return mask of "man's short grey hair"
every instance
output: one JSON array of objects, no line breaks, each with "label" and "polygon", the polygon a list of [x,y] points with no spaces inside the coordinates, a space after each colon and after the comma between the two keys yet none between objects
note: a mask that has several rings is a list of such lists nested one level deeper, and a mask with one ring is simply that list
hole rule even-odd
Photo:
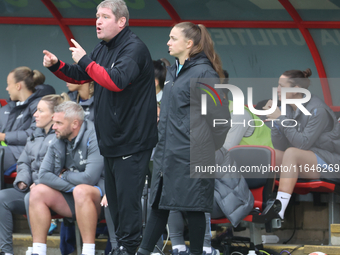
[{"label": "man's short grey hair", "polygon": [[125,17],[126,19],[125,27],[129,25],[129,13],[128,9],[124,0],[103,0],[97,7],[97,12],[99,8],[107,8],[111,9],[116,18],[116,23],[121,17]]},{"label": "man's short grey hair", "polygon": [[78,104],[72,101],[66,101],[62,103],[54,108],[54,112],[57,113],[61,112],[65,114],[64,117],[70,120],[74,120],[74,119],[78,120],[82,122],[84,121],[85,114],[83,108]]}]

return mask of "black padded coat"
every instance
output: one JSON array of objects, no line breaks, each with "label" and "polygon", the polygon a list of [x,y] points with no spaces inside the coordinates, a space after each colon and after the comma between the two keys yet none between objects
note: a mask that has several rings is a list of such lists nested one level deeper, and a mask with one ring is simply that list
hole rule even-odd
[{"label": "black padded coat", "polygon": [[[160,120],[158,125],[159,131],[159,141],[155,149],[153,171],[151,186],[150,203],[154,203],[159,185],[162,183],[159,205],[159,209],[187,211],[203,211],[208,212],[212,211],[214,188],[214,179],[210,178],[191,178],[190,171],[194,176],[195,166],[211,165],[215,165],[215,151],[222,146],[225,140],[229,125],[219,125],[213,129],[212,119],[230,119],[230,114],[228,108],[228,101],[223,101],[223,106],[216,106],[208,95],[207,108],[207,115],[201,115],[201,94],[207,94],[200,89],[201,83],[212,82],[203,78],[214,78],[215,82],[219,83],[218,75],[212,67],[210,62],[204,53],[200,53],[189,60],[186,60],[180,72],[176,76],[177,68],[177,63],[169,68],[167,74],[161,104]],[[215,84],[209,84],[213,87]]]}]

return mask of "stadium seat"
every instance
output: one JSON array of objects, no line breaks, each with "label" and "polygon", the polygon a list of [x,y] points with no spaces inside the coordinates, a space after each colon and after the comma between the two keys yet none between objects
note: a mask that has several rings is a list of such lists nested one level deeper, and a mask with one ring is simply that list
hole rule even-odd
[{"label": "stadium seat", "polygon": [[6,105],[7,103],[8,102],[4,99],[0,99],[0,104],[2,107]]},{"label": "stadium seat", "polygon": [[[5,188],[5,184],[9,184],[13,183],[14,180],[16,176],[16,172],[7,177],[4,177],[4,171],[5,171],[3,167],[4,154],[4,150],[0,148],[0,190]],[[2,107],[6,105],[7,103],[8,102],[4,99],[0,99],[0,104]]]},{"label": "stadium seat", "polygon": [[[321,180],[316,180],[299,179],[295,186],[293,193],[301,195],[305,195],[311,193],[313,194],[328,193],[328,200],[329,222],[329,236],[331,236],[331,230],[330,225],[336,223],[340,223],[340,215],[339,217],[340,206],[336,198],[339,193],[340,195],[340,186],[338,180],[322,178]],[[280,181],[276,180],[274,184],[278,187]],[[331,245],[331,238],[329,238],[329,245]]]},{"label": "stadium seat", "polygon": [[[260,226],[265,226],[267,232],[272,232],[273,227],[277,228],[281,226],[281,221],[278,216],[281,206],[279,202],[275,200],[275,196],[273,192],[274,188],[274,183],[275,177],[274,172],[269,171],[269,166],[274,167],[275,165],[275,150],[269,147],[265,146],[238,145],[230,149],[229,152],[232,158],[236,163],[237,169],[242,170],[249,169],[260,169],[260,172],[246,173],[242,173],[254,197],[254,204],[253,211],[242,220],[248,223],[250,230],[250,241],[256,246],[262,245],[261,232]],[[212,219],[210,224],[224,224],[229,223],[229,219],[226,218],[222,219]],[[267,167],[267,171],[261,172],[265,165]]]},{"label": "stadium seat", "polygon": [[5,173],[4,164],[4,153],[5,153],[4,149],[0,147],[0,190],[10,187],[11,187],[11,185],[14,181],[16,177],[17,173],[16,171],[11,173],[9,176],[5,176],[4,173]]}]

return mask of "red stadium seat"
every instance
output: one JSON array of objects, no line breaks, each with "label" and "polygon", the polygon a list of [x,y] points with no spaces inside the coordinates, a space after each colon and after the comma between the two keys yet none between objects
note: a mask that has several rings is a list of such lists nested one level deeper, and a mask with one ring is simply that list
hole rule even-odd
[{"label": "red stadium seat", "polygon": [[[333,180],[326,179],[318,180],[313,180],[299,179],[295,186],[294,191],[295,194],[304,195],[311,193],[314,194],[324,193],[328,193],[328,200],[329,222],[329,236],[331,236],[331,224],[338,223],[338,217],[340,207],[336,200],[336,194],[340,194],[340,185]],[[274,184],[278,187],[280,181],[276,180]],[[331,238],[329,238],[329,245],[331,245]]]},{"label": "red stadium seat", "polygon": [[0,105],[3,106],[7,105],[7,101],[4,99],[0,99]]},{"label": "red stadium seat", "polygon": [[14,181],[17,175],[17,172],[14,172],[12,173],[8,176],[4,176],[4,180],[5,184],[12,184]]},{"label": "red stadium seat", "polygon": [[[304,195],[314,192],[323,193],[334,193],[337,186],[336,184],[320,180],[307,180],[299,179],[295,186],[294,190],[293,192],[297,194]],[[276,179],[275,184],[277,186],[279,185],[279,181],[277,180]]]},{"label": "red stadium seat", "polygon": [[[274,172],[267,172],[265,173],[249,173],[243,174],[254,197],[254,202],[253,211],[243,219],[244,222],[248,222],[250,229],[250,238],[252,243],[257,247],[262,245],[261,234],[261,230],[255,226],[261,224],[266,227],[267,232],[272,232],[272,223],[274,219],[275,227],[281,227],[281,221],[278,215],[281,206],[276,200],[273,192],[274,186]],[[238,169],[255,166],[254,167],[270,166],[275,167],[275,150],[269,147],[265,146],[240,145],[234,147],[229,150],[232,158],[236,163]],[[212,219],[210,224],[225,224],[231,222],[226,218],[222,219]]]}]

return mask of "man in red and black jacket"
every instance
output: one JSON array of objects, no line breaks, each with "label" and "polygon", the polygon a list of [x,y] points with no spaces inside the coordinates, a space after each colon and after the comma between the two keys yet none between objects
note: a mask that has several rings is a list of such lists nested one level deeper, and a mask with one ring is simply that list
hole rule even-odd
[{"label": "man in red and black jacket", "polygon": [[118,254],[134,254],[140,242],[141,224],[141,210],[140,201],[146,172],[152,149],[157,144],[157,118],[153,63],[149,52],[146,46],[128,27],[129,14],[125,2],[121,0],[105,0],[98,5],[96,27],[97,37],[102,40],[88,56],[85,51],[75,40],[71,40],[75,47],[71,47],[72,58],[78,65],[72,65],[62,62],[53,54],[45,50],[43,64],[58,77],[64,81],[79,84],[91,81],[95,82],[94,96],[95,126],[100,152],[104,156],[105,172],[105,183],[108,202],[116,230],[117,240],[120,247]]}]

